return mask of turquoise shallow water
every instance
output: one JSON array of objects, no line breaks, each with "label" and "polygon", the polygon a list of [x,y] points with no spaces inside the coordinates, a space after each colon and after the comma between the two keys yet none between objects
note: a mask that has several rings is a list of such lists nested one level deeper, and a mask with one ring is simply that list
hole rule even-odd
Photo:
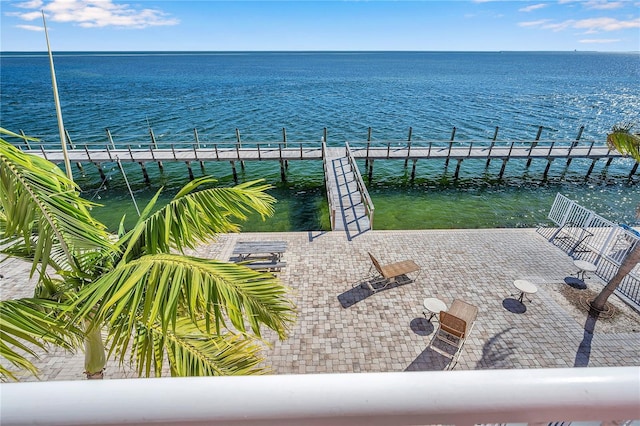
[{"label": "turquoise shallow water", "polygon": [[[640,54],[499,52],[472,53],[420,52],[246,52],[92,53],[55,53],[59,89],[66,127],[75,143],[105,142],[107,126],[117,142],[148,141],[148,127],[152,127],[159,142],[193,140],[193,128],[197,128],[201,141],[234,141],[236,127],[245,141],[281,141],[284,127],[289,141],[319,142],[326,127],[330,146],[366,139],[370,126],[373,141],[405,140],[410,126],[413,140],[448,140],[455,125],[457,141],[492,139],[496,125],[500,128],[498,140],[532,140],[543,125],[542,139],[573,140],[584,125],[583,141],[603,141],[612,125],[625,120],[640,124]],[[416,180],[412,182],[401,162],[376,161],[373,179],[367,183],[376,208],[375,229],[510,227],[534,226],[543,221],[557,191],[617,222],[630,223],[640,199],[637,174],[630,183],[626,178],[634,162],[616,159],[606,171],[601,160],[588,180],[584,178],[590,162],[574,161],[568,169],[562,162],[554,162],[548,182],[541,182],[545,161],[534,162],[528,170],[523,163],[510,160],[503,181],[497,182],[499,161],[486,170],[483,161],[464,161],[458,181],[438,161],[418,161]],[[47,58],[44,54],[20,54],[4,52],[0,54],[0,87],[2,127],[42,138],[46,144],[59,145]],[[327,229],[329,224],[320,162],[290,162],[287,183],[281,183],[278,164],[250,163],[239,179],[264,178],[275,187],[272,193],[278,200],[275,217],[264,223],[251,218],[244,230],[275,231]],[[109,181],[103,185],[94,167],[85,165],[86,177],[73,170],[85,196],[107,205],[95,211],[112,229],[124,213],[132,220],[136,213],[116,164],[104,164]],[[146,186],[138,165],[124,165],[140,205],[164,185],[169,196],[188,179],[184,164],[173,164],[160,174],[154,165],[147,166],[153,184]],[[233,184],[229,164],[206,164],[206,172],[218,178],[221,185]]]}]

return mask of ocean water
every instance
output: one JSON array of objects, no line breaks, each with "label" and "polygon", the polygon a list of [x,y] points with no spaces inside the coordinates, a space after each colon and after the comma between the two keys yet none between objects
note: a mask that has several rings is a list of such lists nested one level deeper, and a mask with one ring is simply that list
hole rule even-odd
[{"label": "ocean water", "polygon": [[[547,52],[101,52],[53,53],[65,125],[74,143],[107,142],[105,128],[109,128],[116,142],[149,142],[149,127],[160,142],[191,141],[196,128],[201,142],[235,141],[237,128],[244,141],[281,141],[284,127],[289,141],[319,143],[326,127],[328,145],[367,140],[369,127],[373,141],[406,140],[410,126],[413,140],[448,140],[456,126],[456,142],[491,139],[499,126],[498,140],[532,140],[542,125],[541,139],[574,140],[583,125],[582,140],[602,142],[613,125],[620,122],[640,123],[640,57],[639,53]],[[376,161],[372,180],[366,182],[376,208],[374,229],[526,227],[543,223],[557,191],[614,221],[633,224],[635,208],[640,202],[637,173],[632,180],[626,178],[635,162],[620,158],[607,167],[600,160],[588,179],[584,178],[591,161],[554,162],[547,181],[541,181],[546,162],[538,160],[528,169],[523,162],[509,161],[503,180],[497,181],[500,161],[485,169],[484,161],[464,161],[458,180],[453,179],[453,166],[448,169],[439,161],[419,161],[414,181],[402,161]],[[0,53],[0,126],[13,131],[23,130],[47,143],[59,144],[47,55],[40,53]],[[264,222],[252,217],[242,229],[254,231],[327,230],[329,225],[321,162],[290,162],[286,182],[281,182],[278,163],[249,162],[239,175],[240,180],[263,178],[274,186],[272,193],[278,200],[275,216]],[[95,210],[95,215],[113,229],[125,212],[131,224],[137,214],[118,167],[106,164],[107,181],[103,183],[94,167],[86,164],[84,176],[74,167],[74,175],[85,196],[106,206]],[[140,207],[162,186],[167,201],[189,178],[184,164],[166,165],[163,174],[153,165],[147,165],[152,183],[147,185],[137,164],[127,164],[124,168]],[[234,183],[229,164],[206,163],[204,171],[194,166],[195,175],[213,174],[222,186]]]}]

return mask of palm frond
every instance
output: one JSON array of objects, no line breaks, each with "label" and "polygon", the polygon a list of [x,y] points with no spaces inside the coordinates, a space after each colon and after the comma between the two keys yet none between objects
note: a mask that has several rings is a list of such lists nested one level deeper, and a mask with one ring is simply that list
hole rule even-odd
[{"label": "palm frond", "polygon": [[[71,351],[79,345],[81,337],[81,331],[53,315],[58,309],[59,305],[52,301],[32,298],[34,299],[24,299],[0,301],[0,356],[18,368],[26,370],[37,376],[37,369],[27,357],[40,358],[36,350],[47,351],[47,342]],[[16,377],[4,366],[0,371],[1,380],[12,379]]]},{"label": "palm frond", "polygon": [[610,149],[614,149],[625,155],[629,155],[636,160],[640,162],[640,135],[631,133],[631,129],[635,126],[631,123],[622,123],[614,126],[611,133],[607,135],[607,143]]},{"label": "palm frond", "polygon": [[136,226],[121,242],[128,244],[123,258],[127,261],[143,254],[169,253],[172,248],[181,250],[186,247],[193,248],[199,243],[207,241],[216,233],[238,232],[239,228],[235,220],[246,220],[248,213],[257,212],[264,218],[273,214],[274,198],[265,192],[272,186],[260,184],[256,181],[248,182],[228,188],[210,188],[195,192],[195,189],[204,184],[214,182],[212,178],[202,178],[189,184],[168,204],[140,222]]},{"label": "palm frond", "polygon": [[63,267],[67,269],[83,269],[86,253],[92,258],[92,253],[98,250],[112,250],[105,227],[91,217],[89,210],[94,204],[81,198],[76,185],[65,176],[59,168],[49,161],[36,156],[24,153],[0,138],[0,206],[4,219],[3,224],[4,238],[23,245],[27,252],[33,254],[33,265],[32,274],[38,267],[42,275],[47,266]]},{"label": "palm frond", "polygon": [[[137,321],[130,356],[130,362],[135,365],[139,376],[150,377],[153,370],[153,376],[160,377],[165,360],[169,360],[171,376],[208,376],[265,374],[269,370],[261,364],[265,361],[261,355],[262,347],[252,338],[246,335],[227,333],[220,335],[214,335],[203,332],[206,326],[201,320],[197,325],[187,318],[181,318],[176,323],[175,330],[163,332],[160,323],[148,324]],[[121,364],[126,358],[126,347],[119,346],[117,350]],[[109,340],[114,345],[122,345],[122,340]]]},{"label": "palm frond", "polygon": [[272,328],[284,339],[294,316],[294,306],[287,296],[287,288],[276,278],[270,274],[257,272],[241,265],[174,254],[147,255],[126,264],[120,264],[113,270],[80,290],[77,299],[68,309],[75,310],[77,318],[93,314],[95,323],[108,322],[114,333],[123,336],[132,336],[136,319],[150,326],[158,321],[164,330],[175,329],[176,319],[182,312],[194,322],[204,318],[208,333],[212,327],[218,334],[228,320],[237,331],[246,332],[248,324],[254,334],[260,336],[260,325]]}]

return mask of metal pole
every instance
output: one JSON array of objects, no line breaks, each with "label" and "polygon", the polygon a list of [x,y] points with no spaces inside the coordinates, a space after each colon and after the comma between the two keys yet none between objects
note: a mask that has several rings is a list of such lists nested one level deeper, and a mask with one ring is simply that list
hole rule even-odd
[{"label": "metal pole", "polygon": [[67,177],[73,181],[73,177],[70,165],[70,161],[67,152],[65,130],[62,115],[59,98],[55,73],[53,58],[48,36],[44,11],[42,9],[42,15],[46,40],[49,58],[53,90],[57,118],[59,130],[59,133],[64,161],[65,168]]}]

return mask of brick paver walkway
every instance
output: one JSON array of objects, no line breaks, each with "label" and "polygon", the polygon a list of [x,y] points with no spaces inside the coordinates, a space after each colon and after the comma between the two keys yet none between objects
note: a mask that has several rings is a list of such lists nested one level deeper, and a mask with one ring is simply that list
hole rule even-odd
[{"label": "brick paver walkway", "polygon": [[[287,240],[288,248],[282,259],[287,265],[280,274],[298,308],[298,319],[286,341],[278,341],[268,333],[267,338],[273,344],[265,353],[275,374],[442,370],[445,359],[427,347],[437,323],[429,324],[423,316],[422,300],[426,297],[438,297],[449,305],[456,297],[480,307],[478,319],[456,369],[539,368],[570,367],[577,365],[600,366],[619,366],[640,365],[640,333],[606,334],[585,335],[582,323],[575,320],[550,295],[568,275],[577,272],[570,258],[531,229],[369,231],[349,241],[343,232],[249,233],[222,235],[217,242],[200,248],[195,254],[228,260],[236,241]],[[374,294],[357,285],[365,276],[371,264],[366,251],[370,251],[384,264],[411,258],[423,269],[415,283],[387,288]],[[55,353],[44,356],[39,363],[43,380],[82,379],[82,354],[70,355]],[[30,295],[33,286],[26,280],[27,268],[23,263],[11,261],[0,265],[4,278],[0,280],[3,299]],[[526,279],[536,284],[539,290],[526,305],[526,310],[514,299],[514,279]],[[106,374],[108,378],[133,377],[133,373],[110,362]]]}]

